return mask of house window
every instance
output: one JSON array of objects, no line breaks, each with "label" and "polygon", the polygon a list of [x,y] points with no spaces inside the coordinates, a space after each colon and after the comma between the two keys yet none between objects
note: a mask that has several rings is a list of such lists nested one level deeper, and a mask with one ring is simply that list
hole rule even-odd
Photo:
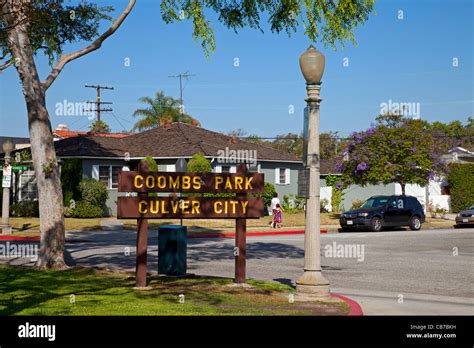
[{"label": "house window", "polygon": [[166,172],[176,172],[176,165],[174,164],[170,164],[172,165],[166,165]]},{"label": "house window", "polygon": [[221,172],[224,173],[230,173],[230,168],[232,167],[228,166],[222,166],[221,168]]},{"label": "house window", "polygon": [[214,172],[217,173],[236,173],[236,166],[228,165],[216,165],[214,169]]},{"label": "house window", "polygon": [[111,166],[111,188],[115,189],[118,188],[118,173],[122,171],[122,167],[116,166]]},{"label": "house window", "polygon": [[110,166],[99,166],[99,181],[103,182],[108,188],[109,186],[110,167]]},{"label": "house window", "polygon": [[95,167],[99,167],[93,169],[93,178],[102,182],[106,185],[108,189],[118,189],[118,175],[122,170],[122,166],[104,166],[100,165]]},{"label": "house window", "polygon": [[286,185],[290,184],[290,169],[288,168],[276,168],[275,171],[275,183],[279,185]]},{"label": "house window", "polygon": [[28,200],[37,200],[37,188],[36,179],[34,171],[25,171],[20,174],[19,183],[19,201]]}]

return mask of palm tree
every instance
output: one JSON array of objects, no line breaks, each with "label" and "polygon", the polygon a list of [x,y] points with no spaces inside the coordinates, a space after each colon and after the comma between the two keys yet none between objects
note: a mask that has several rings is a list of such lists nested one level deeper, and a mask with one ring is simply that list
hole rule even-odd
[{"label": "palm tree", "polygon": [[147,105],[145,108],[141,108],[134,111],[133,116],[143,117],[135,123],[134,130],[145,130],[161,126],[170,122],[180,122],[200,126],[200,122],[189,115],[182,112],[180,106],[180,101],[165,95],[162,91],[158,91],[154,98],[150,97],[143,97],[138,100]]},{"label": "palm tree", "polygon": [[89,132],[93,133],[103,133],[101,134],[111,133],[111,130],[109,125],[103,121],[101,119],[100,124],[101,127],[100,132],[99,131],[99,129],[98,124],[99,126],[98,120],[95,120],[89,127]]}]

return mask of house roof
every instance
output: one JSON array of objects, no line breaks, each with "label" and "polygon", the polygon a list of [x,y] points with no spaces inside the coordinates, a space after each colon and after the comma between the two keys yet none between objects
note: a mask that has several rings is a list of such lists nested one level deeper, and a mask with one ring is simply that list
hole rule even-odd
[{"label": "house roof", "polygon": [[125,137],[129,135],[129,133],[98,133],[82,132],[78,131],[62,130],[57,129],[53,131],[53,136],[63,139],[68,138],[80,136],[89,136],[106,137],[117,138],[121,138]]},{"label": "house roof", "polygon": [[82,136],[78,136],[59,140],[55,142],[56,153],[58,157],[75,157],[79,158],[84,157],[105,157],[114,158],[119,157],[123,158],[125,155],[127,147],[122,142],[122,138],[87,136]]},{"label": "house roof", "polygon": [[341,174],[341,172],[336,170],[337,159],[335,158],[326,159],[322,158],[320,162],[320,173],[323,174]]},{"label": "house roof", "polygon": [[[198,127],[181,123],[173,123],[140,133],[132,134],[127,136],[123,133],[118,133],[124,136],[92,135],[85,132],[61,131],[56,130],[54,133],[69,135],[64,132],[74,133],[74,136],[66,136],[62,139],[55,141],[55,146],[58,157],[97,158],[124,158],[127,152],[131,158],[142,158],[149,155],[155,158],[167,158],[190,157],[199,151],[208,157],[217,157],[220,151],[225,151],[226,147],[230,150],[256,150],[257,160],[276,161],[284,161],[301,163],[301,160],[291,153],[275,149],[267,145],[257,144]],[[337,174],[336,167],[336,159],[322,159],[320,165],[320,174]]]},{"label": "house roof", "polygon": [[221,151],[230,150],[255,150],[258,160],[300,162],[301,160],[291,153],[275,149],[266,145],[256,144],[199,127],[180,123],[172,123],[154,129],[120,138],[85,136],[81,136],[60,140],[55,143],[58,157],[124,157],[127,152],[131,158],[142,158],[146,156],[151,156],[155,158],[165,158],[190,157],[199,151],[208,157],[217,157]]},{"label": "house roof", "polygon": [[1,150],[1,145],[8,140],[9,140],[14,144],[15,148],[19,145],[21,146],[24,145],[29,145],[30,143],[30,139],[26,137],[14,137],[4,136],[0,136],[0,152]]},{"label": "house roof", "polygon": [[454,148],[453,148],[448,151],[448,153],[452,153],[455,152],[461,154],[467,155],[470,156],[474,156],[474,151],[472,151],[469,149],[467,149],[459,146]]}]

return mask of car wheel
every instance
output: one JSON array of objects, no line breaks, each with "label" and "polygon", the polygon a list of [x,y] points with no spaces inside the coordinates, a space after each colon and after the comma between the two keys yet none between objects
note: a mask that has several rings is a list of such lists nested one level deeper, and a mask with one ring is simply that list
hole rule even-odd
[{"label": "car wheel", "polygon": [[371,229],[373,232],[377,232],[381,231],[383,225],[383,221],[382,219],[378,217],[373,217],[371,221]]},{"label": "car wheel", "polygon": [[420,230],[421,228],[421,221],[419,217],[417,216],[413,216],[415,217],[412,217],[409,223],[409,228],[414,231]]}]

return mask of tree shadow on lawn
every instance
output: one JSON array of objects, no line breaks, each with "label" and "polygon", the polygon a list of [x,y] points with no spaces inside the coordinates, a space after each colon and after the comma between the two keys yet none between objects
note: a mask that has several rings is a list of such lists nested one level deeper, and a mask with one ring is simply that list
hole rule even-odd
[{"label": "tree shadow on lawn", "polygon": [[[64,305],[54,314],[66,315],[71,312],[68,306],[72,306],[70,299],[71,294],[77,297],[81,295],[96,295],[105,294],[116,288],[121,288],[125,286],[133,287],[133,282],[122,279],[122,280],[106,277],[98,277],[95,270],[91,269],[72,269],[60,271],[53,271],[39,270],[29,267],[0,267],[0,315],[14,315],[26,309],[36,309],[33,313],[26,313],[29,315],[44,315],[42,306],[45,302],[61,298],[64,300]],[[87,301],[99,302],[91,299]]]},{"label": "tree shadow on lawn", "polygon": [[21,232],[23,231],[28,230],[31,228],[31,224],[29,223],[25,223],[27,224],[22,224],[22,226],[18,229],[16,230]]}]

